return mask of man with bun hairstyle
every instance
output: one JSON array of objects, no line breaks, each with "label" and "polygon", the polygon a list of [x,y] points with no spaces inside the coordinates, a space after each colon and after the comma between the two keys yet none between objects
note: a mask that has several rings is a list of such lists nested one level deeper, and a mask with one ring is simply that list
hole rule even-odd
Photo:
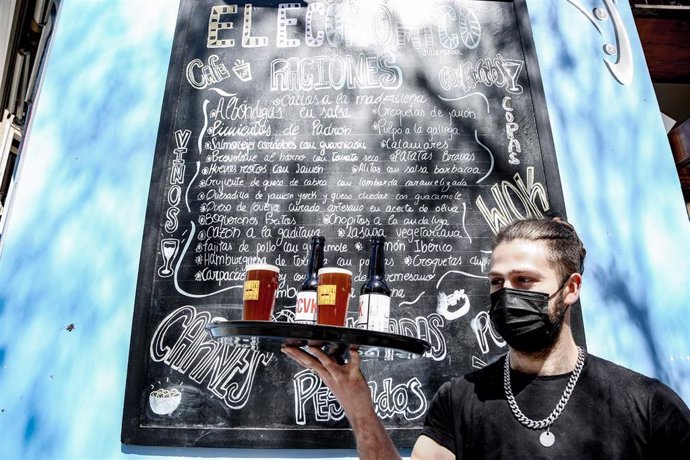
[{"label": "man with bun hairstyle", "polygon": [[[508,344],[510,351],[490,365],[443,384],[431,402],[421,434],[414,447],[411,458],[420,460],[557,458],[578,459],[690,459],[690,410],[677,394],[661,382],[587,353],[574,341],[571,329],[571,306],[579,300],[586,251],[573,226],[560,218],[536,218],[517,221],[503,228],[494,238],[489,276],[491,305],[489,314],[494,328]],[[339,400],[353,429],[361,459],[400,459],[399,454],[374,410],[368,385],[361,372],[359,354],[353,352],[348,363],[340,365],[318,348],[309,348],[309,354],[298,348],[285,347],[282,351],[303,366],[316,372]]]}]

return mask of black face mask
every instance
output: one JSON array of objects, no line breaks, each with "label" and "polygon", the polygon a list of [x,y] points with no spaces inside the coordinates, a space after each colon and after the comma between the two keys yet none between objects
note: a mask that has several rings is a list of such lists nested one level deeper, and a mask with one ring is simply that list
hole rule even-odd
[{"label": "black face mask", "polygon": [[491,294],[490,318],[496,330],[513,349],[524,352],[537,352],[545,350],[553,345],[562,327],[566,309],[560,304],[557,309],[557,317],[554,322],[549,318],[548,307],[550,299],[561,291],[564,284],[551,296],[544,293],[507,288],[503,288]]}]

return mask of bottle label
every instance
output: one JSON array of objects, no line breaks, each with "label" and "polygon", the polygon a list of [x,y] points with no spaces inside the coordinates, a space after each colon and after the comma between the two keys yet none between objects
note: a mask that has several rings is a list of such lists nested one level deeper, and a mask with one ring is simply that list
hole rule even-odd
[{"label": "bottle label", "polygon": [[295,322],[300,323],[315,324],[317,319],[317,293],[313,291],[304,291],[298,293],[297,296],[295,311]]},{"label": "bottle label", "polygon": [[317,289],[318,289],[318,303],[325,305],[336,305],[336,297],[337,285],[319,285]]},{"label": "bottle label", "polygon": [[260,280],[248,280],[244,282],[243,296],[243,300],[258,300],[259,298]]},{"label": "bottle label", "polygon": [[364,294],[359,297],[359,312],[358,327],[364,329],[383,332],[389,332],[390,304],[390,297],[379,294]]}]

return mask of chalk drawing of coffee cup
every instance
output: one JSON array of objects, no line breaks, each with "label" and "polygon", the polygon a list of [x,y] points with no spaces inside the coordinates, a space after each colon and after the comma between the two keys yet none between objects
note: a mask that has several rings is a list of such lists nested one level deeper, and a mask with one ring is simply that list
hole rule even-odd
[{"label": "chalk drawing of coffee cup", "polygon": [[175,411],[181,402],[181,392],[175,388],[171,389],[163,389],[161,388],[150,393],[149,398],[149,404],[153,413],[160,415],[168,415]]},{"label": "chalk drawing of coffee cup", "polygon": [[251,68],[250,63],[247,63],[243,60],[237,60],[234,65],[232,69],[235,74],[241,81],[246,82],[252,80]]}]

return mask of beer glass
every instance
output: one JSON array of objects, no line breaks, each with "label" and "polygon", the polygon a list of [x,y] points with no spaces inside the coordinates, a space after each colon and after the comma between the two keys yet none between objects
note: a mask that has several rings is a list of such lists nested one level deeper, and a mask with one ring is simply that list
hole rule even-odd
[{"label": "beer glass", "polygon": [[249,264],[246,268],[246,274],[243,293],[243,320],[253,320],[268,321],[273,311],[279,280],[279,267],[267,264]]},{"label": "beer glass", "polygon": [[318,324],[338,326],[344,326],[347,314],[352,283],[352,272],[341,268],[328,267],[318,270],[318,296],[317,319]]}]

